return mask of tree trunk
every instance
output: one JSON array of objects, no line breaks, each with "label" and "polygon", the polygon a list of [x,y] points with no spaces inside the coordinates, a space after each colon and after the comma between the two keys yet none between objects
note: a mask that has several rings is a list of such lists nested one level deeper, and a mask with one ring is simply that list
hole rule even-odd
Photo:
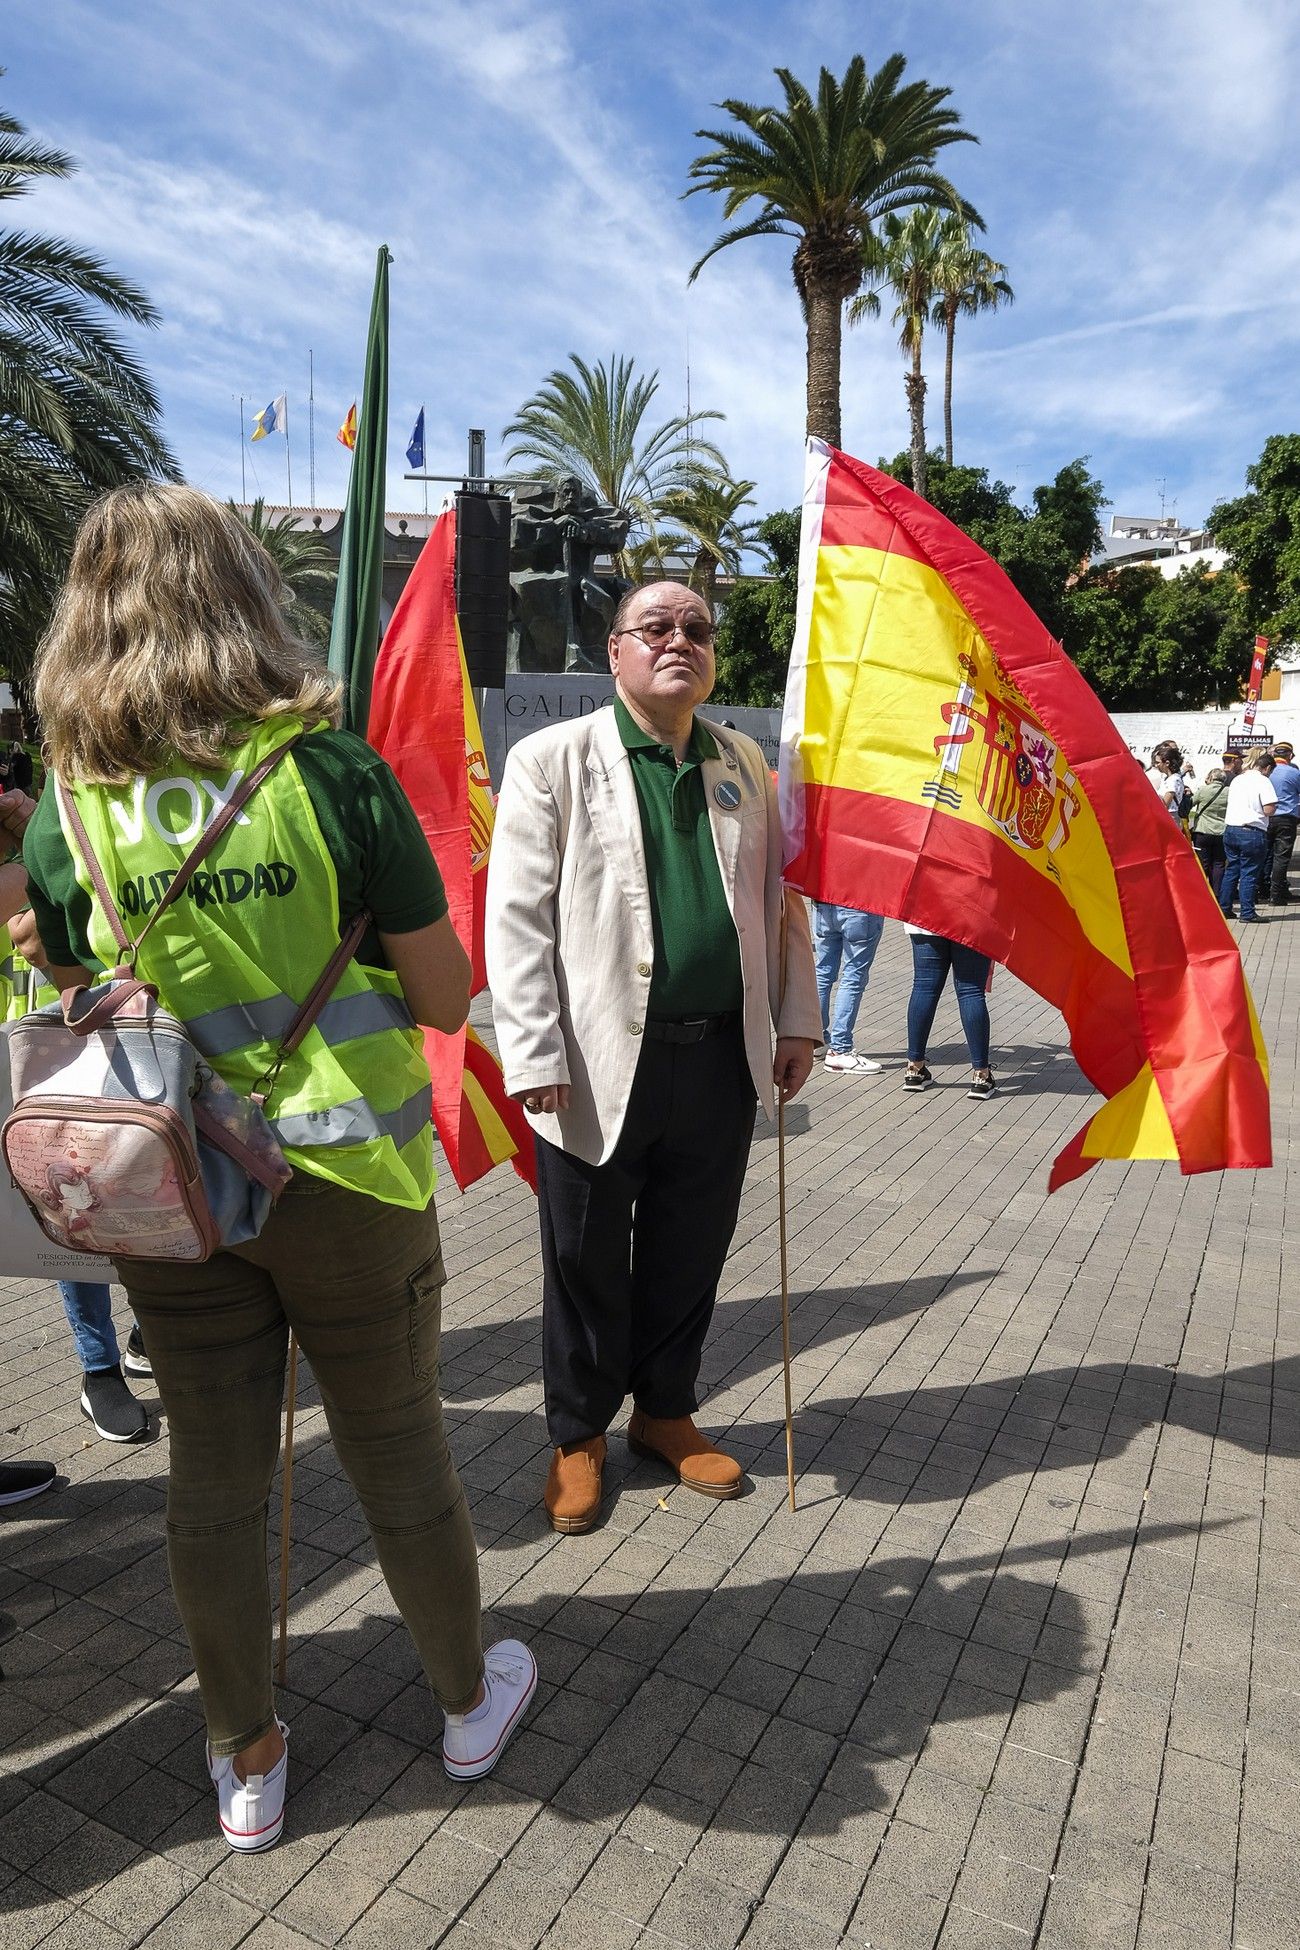
[{"label": "tree trunk", "polygon": [[945,325],[946,335],[944,413],[945,437],[945,457],[949,466],[953,465],[954,453],[953,444],[952,405],[953,354],[957,306],[954,298],[945,302]]},{"label": "tree trunk", "polygon": [[807,432],[837,448],[841,445],[840,379],[843,299],[837,290],[809,285],[805,300],[807,347]]},{"label": "tree trunk", "polygon": [[926,494],[926,451],[924,417],[926,382],[921,369],[921,352],[919,342],[913,350],[912,368],[905,376],[905,387],[911,423],[911,443],[912,483],[914,491],[924,498]]}]

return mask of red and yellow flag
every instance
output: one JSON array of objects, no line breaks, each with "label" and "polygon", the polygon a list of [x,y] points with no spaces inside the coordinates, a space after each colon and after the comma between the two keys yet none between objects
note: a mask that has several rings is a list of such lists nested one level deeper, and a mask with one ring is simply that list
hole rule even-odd
[{"label": "red and yellow flag", "polygon": [[350,450],[355,449],[358,430],[358,419],[356,401],[349,406],[345,419],[335,435],[338,442]]},{"label": "red and yellow flag", "polygon": [[843,453],[811,440],[803,516],[798,623],[785,701],[780,779],[788,881],[812,896],[903,918],[994,957],[1063,1012],[1079,1068],[1107,1100],[1054,1162],[1052,1190],[1104,1159],[1177,1158],[1184,1173],[1271,1164],[1266,1053],[1236,947],[1192,850],[1082,677],[996,564],[944,516],[901,484]]},{"label": "red and yellow flag", "polygon": [[[465,665],[455,607],[455,514],[440,515],[415,565],[384,636],[375,662],[367,738],[392,766],[414,806],[443,875],[452,923],[472,962],[472,994],[486,987],[483,935],[487,864],[494,818],[494,803],[479,724]],[[452,1036],[425,1029],[425,1049],[433,1079],[433,1117],[447,1161],[462,1191],[506,1158],[535,1190],[535,1155],[532,1134],[520,1107],[506,1096],[501,1068],[474,1030],[467,1025]]]}]

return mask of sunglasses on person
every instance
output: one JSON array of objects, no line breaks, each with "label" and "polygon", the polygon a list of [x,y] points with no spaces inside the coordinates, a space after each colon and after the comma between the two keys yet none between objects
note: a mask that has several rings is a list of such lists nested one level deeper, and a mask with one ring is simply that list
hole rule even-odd
[{"label": "sunglasses on person", "polygon": [[619,634],[633,634],[651,648],[659,648],[666,644],[679,630],[693,646],[702,648],[711,645],[716,633],[713,621],[693,615],[680,625],[670,620],[653,618],[638,626],[627,626]]}]

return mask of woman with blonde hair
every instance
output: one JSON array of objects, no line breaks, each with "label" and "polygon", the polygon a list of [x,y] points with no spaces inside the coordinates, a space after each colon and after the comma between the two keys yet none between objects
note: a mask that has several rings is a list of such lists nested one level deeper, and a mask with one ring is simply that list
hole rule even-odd
[{"label": "woman with blonde hair", "polygon": [[[73,802],[133,936],[218,808],[265,758],[292,742],[145,941],[138,968],[227,1083],[246,1094],[265,1081],[285,1025],[356,917],[368,917],[359,948],[308,1035],[276,1073],[266,1111],[294,1175],[257,1239],[195,1265],[124,1259],[116,1266],[141,1328],[171,1432],[167,1530],[172,1586],[196,1661],[222,1829],[232,1848],[259,1849],[279,1839],[288,1755],[273,1701],[266,1540],[267,1500],[278,1455],[286,1346],[292,1329],[318,1381],[331,1434],[373,1532],[380,1565],[445,1713],[444,1765],[467,1779],[491,1769],[536,1688],[532,1654],[511,1640],[482,1653],[477,1555],[465,1499],[443,1436],[437,1378],[443,1264],[435,1209],[429,1083],[417,1022],[453,1031],[468,1013],[468,964],[448,917],[441,879],[415,815],[388,766],[360,739],[339,730],[339,686],[287,629],[275,565],[231,510],[186,487],[144,485],[110,492],[85,516],[34,681],[50,765]],[[113,936],[54,791],[36,809],[0,807],[12,826],[28,813],[24,844],[40,958],[62,990],[117,961]]]}]

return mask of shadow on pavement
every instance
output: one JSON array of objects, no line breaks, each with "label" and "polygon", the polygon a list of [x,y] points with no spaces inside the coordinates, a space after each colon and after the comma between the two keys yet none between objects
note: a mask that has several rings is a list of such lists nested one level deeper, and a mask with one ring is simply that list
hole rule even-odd
[{"label": "shadow on pavement", "polygon": [[[941,1767],[961,1745],[960,1779],[990,1775],[1009,1722],[1070,1694],[1087,1707],[1104,1644],[1089,1652],[1083,1604],[1054,1582],[1058,1553],[1049,1543],[934,1562],[921,1554],[875,1559],[865,1567],[723,1586],[699,1581],[701,1560],[678,1552],[648,1589],[608,1579],[576,1597],[564,1589],[566,1557],[589,1578],[591,1562],[562,1538],[529,1575],[527,1599],[503,1598],[487,1617],[485,1638],[518,1634],[534,1646],[543,1675],[536,1705],[491,1782],[469,1790],[422,1766],[404,1802],[439,1819],[459,1803],[515,1798],[613,1828],[636,1808],[638,1821],[680,1822],[684,1813],[716,1835],[851,1835],[860,1820],[894,1805],[900,1767],[926,1748]],[[164,1813],[147,1846],[203,1873],[224,1858],[203,1763],[202,1732],[191,1678],[159,1699],[133,1661],[120,1669],[114,1711],[79,1724],[75,1699],[52,1722],[40,1710],[57,1657],[4,1690],[38,1715],[30,1731],[9,1740],[10,1794],[46,1793],[46,1822],[58,1803],[84,1811],[89,1783],[107,1778],[114,1799],[96,1803],[95,1821],[126,1839],[148,1833],[152,1813]],[[436,1760],[441,1721],[404,1630],[390,1615],[352,1610],[350,1620],[293,1640],[289,1685],[277,1705],[294,1730],[288,1841],[360,1823],[422,1753]],[[102,1840],[82,1870],[76,1847],[50,1854],[50,1886],[69,1899],[102,1880],[111,1847]],[[1084,1543],[1085,1552],[1129,1551],[1133,1534],[1127,1526]],[[0,1908],[24,1908],[39,1900],[21,1876],[0,1895]],[[1150,1541],[1196,1534],[1196,1524],[1151,1525]],[[1034,1577],[1035,1561],[1051,1563],[1050,1575]],[[22,1864],[42,1883],[41,1860]]]}]

